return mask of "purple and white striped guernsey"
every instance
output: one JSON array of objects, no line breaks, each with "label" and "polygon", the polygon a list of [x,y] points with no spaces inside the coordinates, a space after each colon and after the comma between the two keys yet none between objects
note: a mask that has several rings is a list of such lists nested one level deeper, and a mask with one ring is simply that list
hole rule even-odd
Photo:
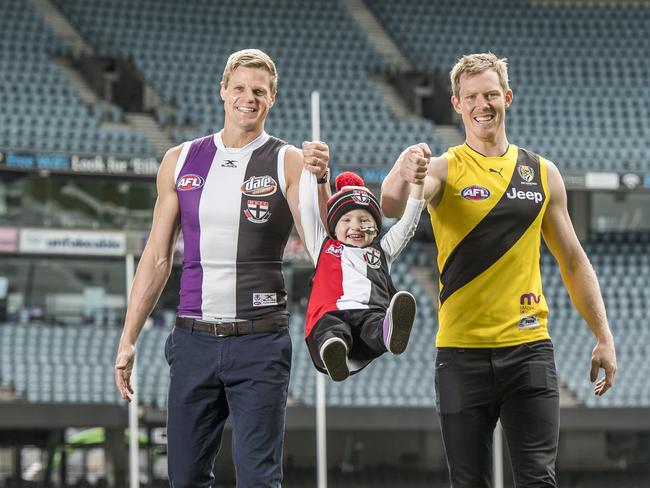
[{"label": "purple and white striped guernsey", "polygon": [[180,210],[180,221],[184,242],[184,259],[181,279],[178,315],[208,320],[221,319],[252,319],[286,310],[286,292],[281,268],[283,251],[292,227],[293,221],[285,196],[284,157],[288,144],[263,132],[259,137],[242,148],[225,148],[220,133],[184,143],[174,174]]}]

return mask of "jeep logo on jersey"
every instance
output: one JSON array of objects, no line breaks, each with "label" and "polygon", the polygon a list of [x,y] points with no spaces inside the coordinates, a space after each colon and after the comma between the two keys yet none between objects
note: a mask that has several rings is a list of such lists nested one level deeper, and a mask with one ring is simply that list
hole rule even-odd
[{"label": "jeep logo on jersey", "polygon": [[507,198],[511,199],[528,200],[538,203],[542,202],[544,198],[542,193],[535,191],[523,191],[521,190],[517,191],[513,186],[506,194]]},{"label": "jeep logo on jersey", "polygon": [[364,260],[366,261],[367,265],[374,269],[378,269],[381,264],[380,255],[380,251],[377,249],[372,247],[368,247],[365,249]]},{"label": "jeep logo on jersey", "polygon": [[369,204],[370,200],[370,199],[367,192],[362,190],[353,190],[351,197],[355,202],[360,204],[367,205]]},{"label": "jeep logo on jersey", "polygon": [[256,200],[247,200],[247,207],[244,211],[245,215],[250,222],[257,223],[264,223],[268,221],[271,215],[269,211],[269,202]]},{"label": "jeep logo on jersey", "polygon": [[483,187],[475,185],[470,186],[466,187],[461,190],[461,195],[464,199],[476,201],[480,200],[484,200],[488,198],[491,194],[489,190]]},{"label": "jeep logo on jersey", "polygon": [[256,176],[252,176],[241,185],[241,191],[244,195],[251,196],[268,196],[274,194],[277,189],[277,182],[270,176],[266,175],[260,177]]},{"label": "jeep logo on jersey", "polygon": [[204,185],[204,180],[201,176],[193,174],[188,174],[181,177],[176,186],[177,190],[181,191],[185,191],[194,190],[200,188]]},{"label": "jeep logo on jersey", "polygon": [[519,167],[518,165],[518,172],[522,179],[526,182],[531,182],[534,178],[535,172],[534,174],[534,169],[528,166],[524,165],[520,165]]}]

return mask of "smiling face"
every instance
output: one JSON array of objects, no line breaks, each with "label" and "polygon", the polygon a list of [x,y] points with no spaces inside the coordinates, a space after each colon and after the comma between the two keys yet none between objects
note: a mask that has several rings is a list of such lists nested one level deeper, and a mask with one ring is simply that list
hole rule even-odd
[{"label": "smiling face", "polygon": [[366,247],[372,242],[376,235],[376,231],[370,235],[362,230],[370,228],[376,229],[376,223],[369,211],[362,209],[354,209],[347,212],[340,218],[335,227],[335,233],[336,239],[346,244],[358,247]]},{"label": "smiling face", "polygon": [[472,147],[478,150],[486,145],[500,145],[507,143],[505,131],[505,120],[506,110],[512,102],[512,90],[504,91],[497,72],[492,68],[477,74],[462,74],[459,79],[458,88],[458,96],[452,96],[452,104],[457,113],[461,115],[465,128],[467,143]]},{"label": "smiling face", "polygon": [[251,67],[239,66],[231,73],[226,81],[222,83],[220,94],[224,102],[225,118],[224,128],[245,133],[258,133],[263,130],[266,117],[275,100],[275,93],[272,88],[271,75],[266,69]]}]

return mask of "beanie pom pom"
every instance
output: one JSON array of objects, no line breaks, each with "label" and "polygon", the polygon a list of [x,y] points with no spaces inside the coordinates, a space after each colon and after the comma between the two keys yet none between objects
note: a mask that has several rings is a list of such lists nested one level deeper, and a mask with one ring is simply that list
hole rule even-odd
[{"label": "beanie pom pom", "polygon": [[347,171],[343,172],[336,177],[335,183],[336,191],[340,191],[343,187],[348,186],[365,186],[364,180],[357,174],[352,172]]}]

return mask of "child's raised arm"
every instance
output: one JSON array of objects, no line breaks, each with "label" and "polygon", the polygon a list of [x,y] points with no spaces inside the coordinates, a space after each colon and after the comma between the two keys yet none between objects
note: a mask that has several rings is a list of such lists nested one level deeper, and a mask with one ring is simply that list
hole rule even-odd
[{"label": "child's raised arm", "polygon": [[304,236],[304,244],[314,266],[316,266],[321,246],[327,237],[327,232],[321,220],[318,197],[318,186],[316,176],[312,173],[303,168],[299,185],[299,207],[300,215]]},{"label": "child's raised arm", "polygon": [[423,209],[426,203],[423,197],[424,185],[423,182],[418,184],[410,183],[410,189],[409,196],[406,207],[401,219],[393,225],[381,241],[381,245],[387,256],[389,263],[393,261],[404,248],[415,232]]}]

